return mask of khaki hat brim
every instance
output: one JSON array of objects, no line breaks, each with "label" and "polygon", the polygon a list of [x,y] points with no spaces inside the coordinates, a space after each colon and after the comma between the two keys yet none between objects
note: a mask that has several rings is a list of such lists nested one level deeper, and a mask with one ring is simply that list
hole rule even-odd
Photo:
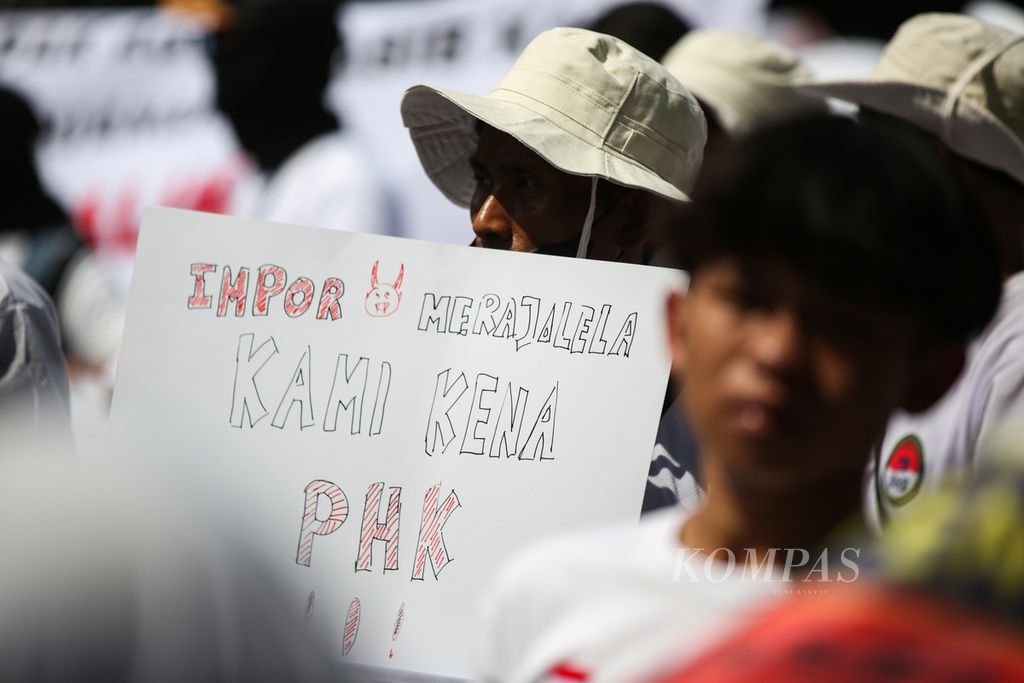
[{"label": "khaki hat brim", "polygon": [[621,185],[646,190],[676,201],[689,201],[688,196],[670,183],[636,162],[601,147],[601,139],[585,140],[576,133],[559,126],[521,101],[514,101],[499,90],[485,97],[418,84],[407,90],[400,105],[403,123],[408,128],[421,163],[428,176],[443,194],[457,206],[468,207],[475,189],[475,182],[469,161],[476,148],[476,120],[481,121],[512,136],[561,171],[575,175],[604,178]]},{"label": "khaki hat brim", "polygon": [[802,84],[797,88],[806,93],[845,101],[905,120],[938,137],[954,152],[984,165],[1006,173],[1024,185],[1024,143],[1007,127],[989,112],[962,98],[957,105],[957,113],[948,140],[944,130],[944,120],[941,114],[946,95],[945,91],[920,85],[896,81],[835,81]]}]

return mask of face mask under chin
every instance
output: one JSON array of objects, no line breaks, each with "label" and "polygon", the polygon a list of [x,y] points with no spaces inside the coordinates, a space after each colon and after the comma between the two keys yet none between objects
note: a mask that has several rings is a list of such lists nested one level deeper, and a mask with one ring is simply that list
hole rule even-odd
[{"label": "face mask under chin", "polygon": [[[576,257],[579,251],[580,241],[583,236],[582,234],[570,240],[562,241],[535,247],[530,253],[571,257]],[[611,214],[612,210],[626,194],[627,190],[624,187],[610,203],[603,213],[592,220],[590,238],[584,258],[590,258],[593,245],[593,230]],[[596,202],[596,195],[597,183],[592,187],[591,202]],[[617,261],[622,256],[619,250],[614,259],[609,260]],[[591,213],[594,207],[593,203],[587,213]]]},{"label": "face mask under chin", "polygon": [[[532,249],[526,253],[571,257],[575,257],[578,250],[579,240],[579,236],[575,239],[543,245]],[[474,240],[467,245],[474,248],[487,248],[480,245]]]},{"label": "face mask under chin", "polygon": [[573,238],[575,239],[552,243],[535,247],[530,253],[570,257],[575,257],[578,250],[580,237]]}]

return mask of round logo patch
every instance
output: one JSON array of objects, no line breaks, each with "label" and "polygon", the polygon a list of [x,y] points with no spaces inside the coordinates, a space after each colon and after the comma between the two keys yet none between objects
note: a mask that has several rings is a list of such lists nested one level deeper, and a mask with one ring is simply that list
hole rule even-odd
[{"label": "round logo patch", "polygon": [[897,506],[907,503],[915,496],[919,489],[923,480],[924,470],[923,448],[918,438],[914,435],[908,435],[899,441],[893,449],[889,457],[882,475],[882,485],[885,496],[890,503]]}]

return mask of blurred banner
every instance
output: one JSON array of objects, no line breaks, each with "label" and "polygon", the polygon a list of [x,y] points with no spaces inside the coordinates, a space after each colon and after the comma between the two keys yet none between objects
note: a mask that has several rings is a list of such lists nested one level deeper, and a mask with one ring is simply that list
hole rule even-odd
[{"label": "blurred banner", "polygon": [[[228,125],[212,108],[214,83],[205,49],[205,26],[185,15],[151,9],[0,11],[0,83],[15,87],[29,98],[44,123],[40,160],[45,181],[69,210],[83,234],[104,252],[132,253],[140,210],[147,203],[217,212],[226,211],[232,189],[246,169]],[[489,92],[528,41],[539,32],[558,25],[586,25],[621,0],[520,0],[408,0],[404,1],[351,3],[339,18],[348,52],[348,67],[327,94],[396,196],[403,235],[442,242],[469,243],[471,236],[467,212],[449,204],[424,176],[399,116],[399,102],[406,87],[422,82],[480,93]],[[666,3],[694,26],[726,26],[761,33],[764,0],[672,0]]]},{"label": "blurred banner", "polygon": [[43,127],[38,157],[44,181],[66,208],[87,240],[104,252],[132,252],[142,205],[159,204],[211,211],[224,211],[226,198],[240,171],[230,130],[212,108],[213,83],[203,48],[203,27],[177,15],[145,9],[67,11],[11,11],[0,14],[0,82],[21,92],[33,105]]}]

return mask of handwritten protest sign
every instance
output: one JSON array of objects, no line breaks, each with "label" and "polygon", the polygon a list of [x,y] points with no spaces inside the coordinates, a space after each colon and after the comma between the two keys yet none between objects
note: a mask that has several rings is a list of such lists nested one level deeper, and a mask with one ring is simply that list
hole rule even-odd
[{"label": "handwritten protest sign", "polygon": [[329,629],[338,656],[355,662],[449,675],[471,675],[477,598],[508,556],[540,536],[600,524],[637,519],[668,371],[662,314],[665,295],[679,276],[663,269],[516,254],[312,229],[168,209],[146,209],[113,408],[113,423],[140,455],[166,460],[189,477],[243,501],[246,531],[259,535],[259,547],[296,587],[296,610]]}]

